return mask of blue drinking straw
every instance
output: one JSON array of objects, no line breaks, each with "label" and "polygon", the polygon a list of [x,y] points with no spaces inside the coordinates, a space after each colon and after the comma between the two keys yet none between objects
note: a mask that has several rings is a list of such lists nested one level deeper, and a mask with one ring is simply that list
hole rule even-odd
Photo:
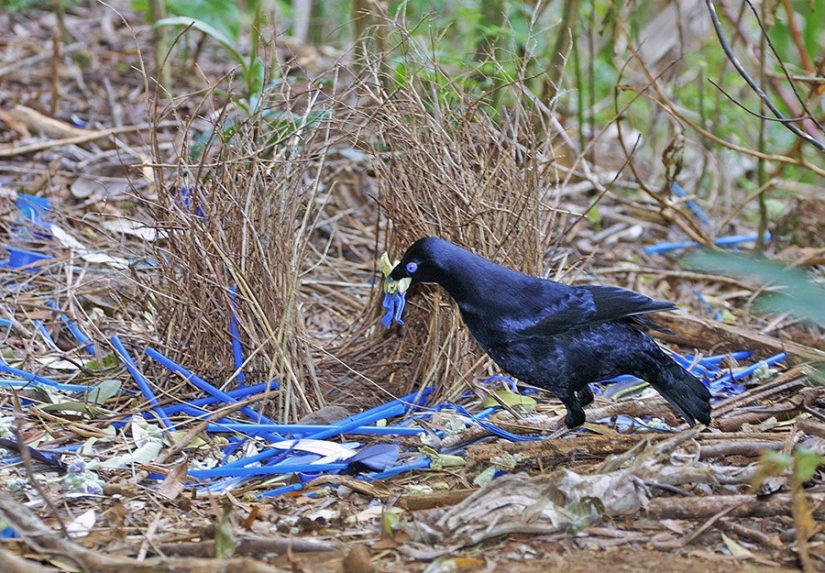
[{"label": "blue drinking straw", "polygon": [[136,364],[120,340],[118,336],[112,336],[110,340],[113,347],[118,354],[147,400],[153,411],[167,429],[171,431],[174,427],[163,408],[160,404],[149,383],[138,369]]},{"label": "blue drinking straw", "polygon": [[[222,401],[227,404],[234,404],[238,402],[232,396],[210,384],[184,367],[178,364],[151,347],[147,347],[146,352],[147,356],[158,362],[170,370],[180,374],[196,387]],[[250,407],[246,406],[239,409],[243,414],[255,421],[259,421],[265,423],[275,423],[270,420]]]},{"label": "blue drinking straw", "polygon": [[25,381],[25,385],[33,383],[52,387],[58,390],[66,392],[87,392],[90,388],[84,385],[66,384],[13,367],[7,364],[4,359],[0,355],[0,373],[10,374],[21,378]]},{"label": "blue drinking straw", "polygon": [[245,373],[241,370],[244,364],[243,349],[240,337],[239,328],[239,323],[237,313],[237,293],[235,287],[231,286],[229,290],[230,309],[231,309],[229,322],[230,334],[232,340],[233,356],[233,360],[235,368],[238,373],[236,379],[239,386],[243,386],[245,382]]},{"label": "blue drinking straw", "polygon": [[60,350],[56,343],[46,328],[42,320],[36,319],[32,321],[32,322],[35,327],[41,335],[46,343],[54,350]]},{"label": "blue drinking straw", "polygon": [[256,496],[259,498],[274,497],[280,495],[300,491],[304,489],[304,485],[301,483],[294,483],[261,493]]},{"label": "blue drinking straw", "polygon": [[82,347],[93,356],[98,356],[92,340],[86,335],[70,317],[58,310],[54,301],[48,300],[45,304],[56,312],[61,320]]},{"label": "blue drinking straw", "polygon": [[366,474],[363,478],[369,481],[376,480],[385,479],[399,474],[418,469],[426,469],[430,467],[431,463],[431,458],[426,455],[411,462],[393,467],[381,472]]},{"label": "blue drinking straw", "polygon": [[[694,247],[700,247],[699,243],[692,241],[683,241],[679,242],[665,242],[647,246],[642,249],[647,254],[659,254]],[[755,242],[758,238],[758,234],[745,234],[743,235],[736,235],[721,237],[714,240],[714,244],[721,247],[732,246],[743,243]],[[763,236],[765,242],[769,241],[771,237],[770,233],[766,231]]]},{"label": "blue drinking straw", "polygon": [[[214,432],[238,432],[248,434],[255,434],[263,432],[275,432],[283,434],[300,435],[310,435],[317,434],[328,430],[339,429],[338,425],[276,424],[253,424],[232,422],[228,423],[216,422],[208,425],[207,431]],[[389,435],[412,436],[427,433],[422,429],[417,427],[395,426],[366,426],[362,425],[342,433],[362,435]]]},{"label": "blue drinking straw", "polygon": [[[712,225],[710,218],[705,214],[695,201],[691,200],[687,200],[685,203],[688,207],[701,222],[708,226]],[[687,195],[682,187],[677,182],[671,182],[671,189],[676,196],[683,199],[687,197]]]},{"label": "blue drinking straw", "polygon": [[340,471],[347,468],[349,464],[345,462],[326,463],[322,464],[298,463],[292,463],[288,460],[277,464],[246,467],[230,467],[226,466],[201,470],[188,470],[187,475],[196,479],[209,479],[217,477],[246,477],[262,475],[271,475],[310,472]]},{"label": "blue drinking straw", "polygon": [[[264,383],[232,389],[225,393],[235,399],[240,399],[252,395],[266,391],[267,388],[274,389],[278,388],[278,383],[274,381],[269,383]],[[166,411],[173,415],[179,412],[183,407],[190,407],[198,409],[204,406],[212,405],[222,401],[211,396],[207,396],[193,400],[185,404],[179,404],[166,407]]]}]

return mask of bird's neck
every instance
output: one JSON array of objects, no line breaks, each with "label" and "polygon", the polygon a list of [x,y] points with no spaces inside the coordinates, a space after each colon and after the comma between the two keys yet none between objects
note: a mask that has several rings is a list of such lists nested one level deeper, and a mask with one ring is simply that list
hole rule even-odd
[{"label": "bird's neck", "polygon": [[463,314],[475,312],[478,306],[487,306],[503,293],[496,293],[496,278],[505,269],[480,257],[473,255],[472,257],[450,266],[447,272],[443,273],[439,283],[457,303]]}]

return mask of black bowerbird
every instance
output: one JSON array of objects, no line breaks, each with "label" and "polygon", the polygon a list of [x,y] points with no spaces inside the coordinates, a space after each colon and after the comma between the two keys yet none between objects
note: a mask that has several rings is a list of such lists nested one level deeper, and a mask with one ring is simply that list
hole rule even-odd
[{"label": "black bowerbird", "polygon": [[711,423],[710,393],[703,383],[670,358],[642,329],[658,329],[647,314],[677,309],[672,303],[656,301],[644,295],[620,288],[603,286],[572,286],[523,274],[501,266],[445,240],[427,236],[413,243],[389,275],[393,281],[410,278],[410,283],[436,283],[445,288],[457,304],[466,325],[480,346],[502,369],[526,383],[552,391],[568,409],[565,421],[568,428],[577,427],[585,422],[584,407],[594,400],[589,383],[625,374],[633,375],[650,383],[688,423]]}]

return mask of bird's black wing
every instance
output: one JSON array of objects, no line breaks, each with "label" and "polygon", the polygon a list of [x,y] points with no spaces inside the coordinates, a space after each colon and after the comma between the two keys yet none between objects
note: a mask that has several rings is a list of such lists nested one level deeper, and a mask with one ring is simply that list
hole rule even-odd
[{"label": "bird's black wing", "polygon": [[669,302],[657,301],[639,293],[615,287],[593,285],[576,287],[576,295],[562,308],[557,308],[535,324],[521,330],[520,334],[526,337],[549,336],[603,322],[626,319],[631,319],[641,327],[661,330],[651,319],[640,315],[677,309],[676,305]]}]

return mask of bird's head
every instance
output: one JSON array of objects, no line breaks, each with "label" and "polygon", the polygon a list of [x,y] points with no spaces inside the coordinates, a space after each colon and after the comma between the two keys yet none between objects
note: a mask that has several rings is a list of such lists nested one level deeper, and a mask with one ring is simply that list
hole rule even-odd
[{"label": "bird's head", "polygon": [[407,250],[400,261],[391,271],[389,278],[395,281],[401,281],[409,278],[409,285],[425,282],[437,282],[441,274],[441,265],[444,261],[438,256],[444,244],[449,245],[451,244],[435,237],[425,237],[414,242]]}]

